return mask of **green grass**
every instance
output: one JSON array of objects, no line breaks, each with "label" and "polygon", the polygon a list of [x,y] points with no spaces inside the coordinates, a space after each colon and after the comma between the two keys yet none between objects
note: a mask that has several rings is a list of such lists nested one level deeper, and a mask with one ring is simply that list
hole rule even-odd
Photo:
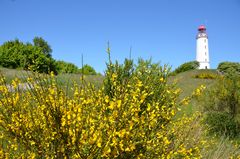
[{"label": "green grass", "polygon": [[[192,96],[191,95],[200,85],[202,85],[206,86],[207,90],[212,85],[214,84],[216,80],[214,79],[199,79],[194,77],[198,74],[207,73],[216,74],[217,76],[218,72],[215,70],[191,70],[181,73],[177,74],[176,76],[172,76],[169,78],[169,82],[171,83],[176,82],[176,86],[181,89],[181,93],[179,99],[180,100],[188,96]],[[177,116],[177,117],[181,117],[183,114],[190,115],[197,111],[198,111],[202,108],[199,108],[197,101],[194,99],[192,99],[190,103],[188,105],[181,107],[181,110]]]},{"label": "green grass", "polygon": [[[57,75],[56,77],[59,83],[64,86],[65,85],[69,85],[71,86],[75,81],[77,84],[81,84],[83,82],[82,77],[82,75],[80,74],[59,74],[61,75]],[[84,82],[90,83],[96,86],[96,87],[100,87],[102,85],[104,78],[104,76],[100,75],[84,75]]]},{"label": "green grass", "polygon": [[[34,73],[33,73],[29,71],[20,70],[16,69],[12,69],[0,67],[0,75],[3,75],[5,78],[7,84],[10,84],[13,79],[17,78],[24,82],[26,81],[28,77],[34,76]],[[60,74],[56,76],[57,80],[58,80],[59,84],[64,85],[70,85],[70,87],[73,83],[74,82],[78,83],[78,84],[82,82],[81,77],[82,77],[81,74]],[[104,77],[105,76],[99,75],[84,75],[84,80],[85,82],[89,82],[93,84],[98,87],[102,84]],[[43,75],[39,74],[37,75],[41,76]]]},{"label": "green grass", "polygon": [[[171,76],[169,80],[171,82],[176,81],[177,83],[177,87],[179,87],[182,91],[180,98],[182,99],[183,98],[190,95],[198,86],[202,85],[202,84],[207,86],[207,87],[211,86],[214,82],[216,80],[210,79],[198,79],[193,77],[196,75],[202,73],[210,72],[211,73],[217,74],[217,70],[191,70],[193,71],[189,71],[181,73],[175,76]],[[30,72],[28,71],[14,69],[4,68],[0,67],[0,74],[1,74],[6,78],[6,82],[9,83],[14,79],[17,78],[22,79],[20,80],[24,81],[28,78],[27,77],[34,75]],[[58,76],[57,74],[57,79],[62,85],[71,84],[72,84],[74,80],[75,82],[80,83],[81,81],[81,75],[79,74],[59,74]],[[104,76],[100,75],[85,75],[84,77],[85,81],[92,83],[97,86],[99,86],[103,83]]]},{"label": "green grass", "polygon": [[20,70],[16,69],[12,69],[0,67],[0,75],[3,75],[4,76],[6,81],[8,84],[11,83],[12,80],[16,78],[17,78],[23,81],[26,81],[27,77],[31,76],[33,74],[29,71]]},{"label": "green grass", "polygon": [[180,99],[181,97],[181,99],[187,96],[191,95],[192,92],[201,85],[205,85],[207,88],[214,84],[215,80],[213,79],[198,79],[193,77],[196,75],[202,73],[210,73],[217,74],[217,71],[215,70],[192,70],[190,71],[185,72],[175,75],[177,76],[171,76],[170,78],[170,82],[172,82],[176,81],[177,83],[177,87],[179,87],[182,91]]}]

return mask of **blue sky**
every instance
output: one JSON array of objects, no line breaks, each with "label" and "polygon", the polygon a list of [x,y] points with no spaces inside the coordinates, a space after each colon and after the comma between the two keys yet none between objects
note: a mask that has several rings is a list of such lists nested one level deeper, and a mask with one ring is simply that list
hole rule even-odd
[{"label": "blue sky", "polygon": [[103,72],[106,67],[105,63],[107,59],[106,49],[108,40],[110,43],[112,56],[113,60],[118,60],[123,63],[124,58],[129,57],[129,51],[132,46],[132,57],[136,60],[140,57],[146,59],[152,58],[153,61],[171,65],[174,68],[187,61],[195,60],[197,27],[202,24],[206,25],[209,38],[209,48],[211,67],[216,68],[219,62],[226,61],[231,61],[240,62],[240,0],[137,0],[0,0],[0,44],[9,40],[13,40],[17,38],[24,42],[31,42],[35,36],[41,36],[50,44],[53,50],[52,56],[56,59],[71,62],[81,67],[81,54],[84,54],[84,63],[90,64],[99,72]]}]

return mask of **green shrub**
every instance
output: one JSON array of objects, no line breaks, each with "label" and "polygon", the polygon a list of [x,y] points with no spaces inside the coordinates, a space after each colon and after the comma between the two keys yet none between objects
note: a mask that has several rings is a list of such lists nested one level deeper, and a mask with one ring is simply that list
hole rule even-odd
[{"label": "green shrub", "polygon": [[[167,81],[169,73],[169,67],[165,66],[162,66],[158,63],[152,63],[151,60],[147,60],[139,59],[137,64],[133,66],[133,61],[131,60],[125,59],[125,60],[124,64],[118,64],[117,62],[114,64],[110,62],[108,65],[108,68],[106,73],[106,77],[104,81],[104,86],[106,93],[111,97],[115,97],[114,93],[117,85],[121,85],[127,88],[129,84],[133,82],[137,79],[141,80],[141,85],[145,86],[146,88],[146,92],[152,92],[151,95],[146,98],[146,101],[161,101],[164,97],[166,92],[163,90],[167,88],[172,89],[174,88],[169,88],[173,86],[174,85],[167,85]],[[141,104],[142,109],[145,109],[147,107],[146,102],[145,102]],[[115,83],[114,82],[113,84],[111,79],[117,74]]]},{"label": "green shrub", "polygon": [[219,63],[219,64],[217,68],[220,72],[228,74],[231,73],[229,74],[235,73],[240,74],[240,63],[236,62],[223,62]]},{"label": "green shrub", "polygon": [[228,137],[233,138],[239,135],[240,134],[238,124],[231,115],[231,114],[224,112],[218,112],[212,111],[214,112],[208,112],[205,117],[204,120],[205,123],[207,124],[208,128],[210,134],[214,134],[215,135],[220,136],[224,135]]},{"label": "green shrub", "polygon": [[[222,76],[218,78],[217,78],[216,82],[204,92],[204,95],[199,98],[200,104],[202,107],[204,112],[208,113],[206,121],[205,119],[205,122],[209,124],[210,129],[210,133],[211,131],[216,133],[219,135],[226,135],[232,137],[236,136],[237,134],[235,132],[236,125],[240,125],[239,119],[238,118],[240,114],[240,80],[238,76]],[[219,120],[219,123],[216,122]]]},{"label": "green shrub", "polygon": [[202,107],[205,112],[210,111],[226,112],[231,114],[231,115],[235,117],[236,115],[240,113],[240,78],[237,76],[231,76],[231,78],[228,76],[220,76],[211,87],[204,92],[203,96],[200,97],[200,104],[204,107]]},{"label": "green shrub", "polygon": [[82,68],[78,70],[79,73],[83,73],[85,75],[96,75],[97,74],[94,68],[91,66],[87,64],[85,64]]},{"label": "green shrub", "polygon": [[56,61],[56,66],[58,74],[59,73],[78,73],[78,67],[72,63],[67,62],[63,61]]},{"label": "green shrub", "polygon": [[178,67],[172,72],[171,71],[171,75],[175,75],[179,73],[184,72],[191,70],[197,69],[199,66],[199,62],[195,61],[189,61],[191,62],[187,62],[183,64]]}]

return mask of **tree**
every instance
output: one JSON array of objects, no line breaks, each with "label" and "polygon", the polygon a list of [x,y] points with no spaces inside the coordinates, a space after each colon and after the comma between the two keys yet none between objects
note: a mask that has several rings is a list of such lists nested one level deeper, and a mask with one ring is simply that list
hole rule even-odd
[{"label": "tree", "polygon": [[80,70],[79,68],[79,72],[84,74],[87,75],[96,75],[96,73],[95,69],[91,66],[87,64],[85,64]]},{"label": "tree", "polygon": [[4,67],[11,68],[21,68],[25,70],[29,70],[38,72],[43,73],[48,73],[52,71],[56,74],[55,61],[52,57],[46,56],[46,54],[44,54],[42,49],[33,45],[29,43],[25,44],[24,43],[19,41],[20,40],[15,40],[13,41],[9,41],[4,43],[0,48],[0,65]]},{"label": "tree", "polygon": [[72,63],[67,62],[63,61],[56,61],[57,72],[60,73],[77,73],[78,71],[78,67]]},{"label": "tree", "polygon": [[27,49],[28,49],[28,54],[25,54],[25,67],[24,69],[33,71],[41,73],[47,73],[54,72],[55,74],[57,73],[55,65],[55,60],[52,58],[48,57],[44,54],[40,48],[29,45]]},{"label": "tree", "polygon": [[24,44],[17,39],[13,41],[8,41],[3,44],[0,48],[0,65],[4,67],[11,68],[16,68],[20,66],[20,57],[23,53]]},{"label": "tree", "polygon": [[52,51],[51,46],[46,42],[48,41],[46,41],[41,37],[35,37],[33,40],[34,46],[41,48],[42,52],[48,57],[49,57],[53,56],[51,55]]}]

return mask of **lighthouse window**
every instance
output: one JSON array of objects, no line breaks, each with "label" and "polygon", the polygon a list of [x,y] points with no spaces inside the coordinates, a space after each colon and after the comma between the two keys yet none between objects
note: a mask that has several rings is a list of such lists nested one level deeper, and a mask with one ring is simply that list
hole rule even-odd
[{"label": "lighthouse window", "polygon": [[206,56],[206,51],[205,54]]},{"label": "lighthouse window", "polygon": [[204,40],[206,44],[206,39],[204,39]]},{"label": "lighthouse window", "polygon": [[206,50],[206,46],[205,44],[205,48]]},{"label": "lighthouse window", "polygon": [[207,62],[207,59],[204,60]]}]

